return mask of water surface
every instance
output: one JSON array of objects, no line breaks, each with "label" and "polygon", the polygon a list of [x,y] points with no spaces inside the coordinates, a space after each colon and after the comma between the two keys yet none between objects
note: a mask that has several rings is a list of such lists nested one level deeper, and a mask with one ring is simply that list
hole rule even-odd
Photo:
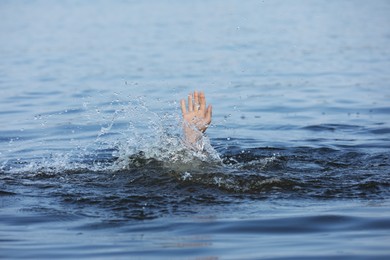
[{"label": "water surface", "polygon": [[[386,1],[206,1],[167,1],[60,1],[1,1],[0,6],[0,145],[0,257],[7,259],[59,259],[63,258],[92,259],[165,259],[354,258],[388,258],[390,238],[390,102],[390,4]],[[179,100],[195,89],[203,89],[213,107],[213,124],[206,133],[207,153],[191,151],[182,141]]]}]

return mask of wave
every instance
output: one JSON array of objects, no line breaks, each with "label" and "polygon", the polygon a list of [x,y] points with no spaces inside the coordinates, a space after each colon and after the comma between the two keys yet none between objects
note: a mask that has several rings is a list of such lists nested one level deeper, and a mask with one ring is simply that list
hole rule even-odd
[{"label": "wave", "polygon": [[327,198],[380,198],[389,195],[390,178],[387,173],[390,168],[390,160],[388,155],[382,153],[378,154],[369,154],[325,148],[298,147],[294,148],[279,148],[261,147],[242,150],[238,147],[223,148],[223,152],[214,149],[207,138],[203,139],[206,145],[205,151],[199,151],[189,148],[179,136],[163,136],[158,143],[146,144],[139,150],[127,146],[123,143],[114,148],[98,150],[83,156],[66,155],[60,154],[41,161],[10,161],[2,166],[2,176],[10,176],[51,177],[75,174],[107,175],[126,174],[139,181],[139,176],[148,176],[137,184],[143,187],[147,187],[156,182],[162,184],[166,181],[182,185],[190,185],[206,187],[229,193],[256,194],[260,196],[288,196]]}]

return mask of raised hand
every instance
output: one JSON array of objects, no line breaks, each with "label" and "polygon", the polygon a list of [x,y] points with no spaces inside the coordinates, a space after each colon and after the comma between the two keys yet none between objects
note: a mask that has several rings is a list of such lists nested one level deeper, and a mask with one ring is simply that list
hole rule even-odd
[{"label": "raised hand", "polygon": [[186,138],[190,143],[194,144],[200,139],[202,135],[206,130],[211,122],[212,114],[212,107],[210,104],[206,109],[206,99],[204,93],[200,92],[194,91],[194,93],[188,95],[188,108],[186,107],[186,103],[184,99],[181,100],[181,109],[184,122],[184,131]]}]

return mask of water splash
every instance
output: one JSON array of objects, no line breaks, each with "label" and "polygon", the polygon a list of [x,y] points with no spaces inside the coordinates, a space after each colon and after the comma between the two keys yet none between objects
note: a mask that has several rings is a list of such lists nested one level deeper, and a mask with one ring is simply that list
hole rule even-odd
[{"label": "water splash", "polygon": [[[52,134],[45,140],[41,140],[33,146],[47,147],[44,154],[34,154],[34,158],[18,158],[2,162],[1,170],[8,172],[36,172],[59,173],[63,171],[77,171],[82,170],[115,172],[133,167],[149,161],[161,162],[164,167],[179,168],[187,164],[187,167],[193,167],[195,161],[204,162],[210,161],[220,162],[219,155],[210,144],[210,140],[206,136],[201,139],[203,150],[191,149],[184,141],[181,127],[182,123],[177,111],[177,107],[172,108],[176,103],[169,103],[169,112],[163,100],[158,100],[162,105],[162,109],[153,108],[145,96],[129,97],[125,100],[116,99],[110,102],[103,102],[98,105],[93,105],[91,101],[83,101],[83,109],[74,110],[73,117],[69,116],[68,110],[46,115],[39,115],[39,120],[46,121],[42,130]],[[75,127],[58,123],[65,119],[72,123]],[[57,147],[49,146],[49,142],[56,141]],[[64,130],[68,131],[64,136]],[[51,126],[57,124],[56,128]],[[88,134],[87,139],[84,134]]]}]

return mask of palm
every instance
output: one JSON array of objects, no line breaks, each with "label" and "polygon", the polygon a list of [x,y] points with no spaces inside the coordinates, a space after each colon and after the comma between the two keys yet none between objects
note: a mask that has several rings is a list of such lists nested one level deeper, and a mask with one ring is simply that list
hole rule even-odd
[{"label": "palm", "polygon": [[196,91],[188,96],[188,109],[187,109],[185,100],[181,100],[181,105],[182,115],[185,122],[189,127],[197,129],[198,131],[205,132],[209,124],[211,123],[212,108],[210,104],[206,109],[206,100],[203,92],[198,93]]},{"label": "palm", "polygon": [[186,124],[192,125],[197,129],[202,132],[206,132],[205,131],[210,123],[212,121],[211,120],[207,115],[205,110],[199,110],[197,111],[187,112],[187,113],[183,115],[183,119],[188,123]]}]

